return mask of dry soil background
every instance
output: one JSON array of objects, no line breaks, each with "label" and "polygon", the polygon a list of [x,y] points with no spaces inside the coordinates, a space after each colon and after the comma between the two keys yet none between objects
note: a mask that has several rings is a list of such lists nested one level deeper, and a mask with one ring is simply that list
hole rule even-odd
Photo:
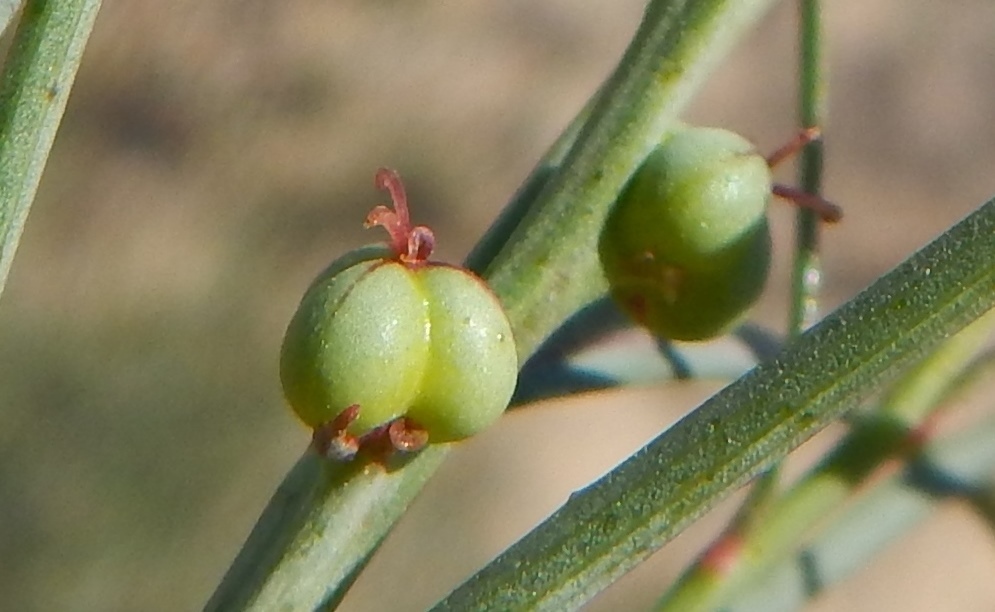
[{"label": "dry soil background", "polygon": [[[455,2],[197,0],[105,2],[0,308],[0,608],[12,610],[185,610],[202,606],[276,485],[306,444],[307,434],[283,407],[275,369],[283,328],[309,279],[331,258],[373,238],[358,223],[380,196],[371,186],[378,165],[398,167],[408,182],[417,219],[435,227],[443,258],[460,259],[548,145],[615,63],[637,23],[644,3],[640,0]],[[827,307],[838,304],[995,193],[995,4],[979,1],[841,0],[826,4],[831,81],[827,193],[846,206],[847,219],[826,236]],[[644,390],[520,412],[456,451],[356,585],[344,608],[350,610],[417,610],[425,607],[564,501],[568,493],[600,475],[713,389],[695,386],[677,392]],[[995,610],[993,538],[962,507],[950,506],[921,532],[889,549],[865,573],[814,605],[819,610]],[[785,2],[740,46],[688,112],[691,120],[733,128],[769,149],[794,132],[794,11]],[[720,519],[715,515],[591,605],[601,610],[643,609]],[[777,327],[784,320],[784,282],[774,281],[757,318]],[[781,253],[789,247],[790,215],[780,206],[773,211]]]}]

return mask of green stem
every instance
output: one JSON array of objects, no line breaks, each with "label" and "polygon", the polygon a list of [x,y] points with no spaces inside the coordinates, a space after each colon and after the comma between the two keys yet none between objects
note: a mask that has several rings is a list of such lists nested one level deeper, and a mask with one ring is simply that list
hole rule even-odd
[{"label": "green stem", "polygon": [[[563,158],[562,164],[555,163],[562,150],[548,158],[551,175],[531,178],[538,191],[533,200],[528,187],[519,192],[530,208],[519,220],[520,210],[495,226],[485,239],[491,245],[475,252],[471,265],[481,269],[506,309],[514,329],[521,363],[571,314],[603,293],[606,287],[594,252],[602,221],[628,177],[662,136],[708,73],[773,0],[654,0],[648,7],[643,22],[616,72],[606,83],[577,138]],[[288,475],[207,606],[209,610],[270,609],[312,609],[331,605],[341,599],[349,585],[447,453],[445,446],[430,446],[402,468],[389,472],[371,468],[344,473],[308,470]],[[487,266],[490,254],[508,233],[507,243]],[[363,530],[363,539],[350,539],[346,535]],[[306,452],[299,465],[310,460]]]},{"label": "green stem", "polygon": [[925,356],[940,343],[995,306],[995,203],[993,199],[798,339],[778,358],[763,364],[716,395],[596,483],[573,495],[555,514],[442,601],[437,610],[478,610],[509,609],[558,610],[578,607],[669,540],[716,503]]},{"label": "green stem", "polygon": [[808,544],[790,556],[782,559],[768,571],[756,575],[724,600],[721,609],[725,612],[761,612],[803,609],[806,603],[860,569],[865,568],[874,555],[921,523],[946,500],[972,494],[995,477],[995,419],[989,418],[939,439],[931,441],[902,469],[855,492],[845,509],[832,508],[833,518]]},{"label": "green stem", "polygon": [[409,503],[446,456],[448,447],[435,445],[417,454],[405,466],[386,470],[374,465],[332,463],[311,452],[305,452],[274,494],[219,588],[206,606],[205,610],[276,610],[331,609],[337,605],[404,509],[398,503]]},{"label": "green stem", "polygon": [[[818,319],[818,295],[822,275],[819,257],[819,233],[821,221],[815,212],[799,205],[796,209],[796,232],[790,293],[790,307],[787,336],[791,342]],[[819,0],[799,0],[799,121],[802,129],[814,126],[823,126],[826,119],[825,91],[821,47],[821,10]],[[740,538],[742,533],[750,531],[753,524],[762,517],[778,494],[781,465],[777,464],[757,478],[747,497],[729,527],[719,538]],[[799,182],[803,192],[814,195],[820,194],[823,162],[821,140],[807,144],[802,150],[799,167]],[[705,572],[716,581],[722,581],[721,575],[711,572]]]},{"label": "green stem", "polygon": [[[817,300],[822,275],[818,252],[821,222],[818,216],[811,210],[799,206],[796,218],[796,240],[791,289],[792,293],[789,335],[796,335],[814,323],[818,317],[818,304]],[[803,128],[817,126],[824,129],[827,120],[826,103],[826,87],[821,49],[821,10],[819,0],[800,0],[800,56],[799,119]],[[823,144],[821,139],[807,144],[800,155],[799,174],[800,187],[804,192],[814,195],[820,194],[823,168]]]},{"label": "green stem", "polygon": [[565,318],[607,290],[596,251],[597,238],[613,202],[632,173],[676,122],[676,116],[743,29],[754,22],[771,2],[766,0],[656,1],[649,4],[641,26],[615,73],[609,79],[591,111],[591,118],[564,159],[562,170],[552,175],[515,232],[487,269],[486,275],[494,291],[500,296],[513,323],[522,362]]},{"label": "green stem", "polygon": [[0,82],[0,294],[4,289],[18,244],[72,86],[84,48],[100,5],[100,0],[29,0],[25,3]]},{"label": "green stem", "polygon": [[482,275],[508,241],[512,233],[516,230],[547,184],[552,176],[559,172],[566,156],[574,145],[578,135],[583,126],[589,119],[591,110],[603,92],[603,87],[587,103],[547,151],[485,234],[466,257],[465,264],[467,268]]},{"label": "green stem", "polygon": [[717,609],[731,600],[734,593],[752,583],[796,548],[803,535],[828,513],[840,506],[853,496],[884,461],[906,450],[910,434],[941,406],[941,402],[962,387],[958,377],[984,347],[995,329],[995,311],[990,311],[909,371],[881,400],[879,410],[856,422],[853,429],[830,456],[777,500],[748,529],[738,534],[740,543],[738,564],[726,573],[717,573],[699,563],[683,576],[659,603],[659,610],[689,611]]}]

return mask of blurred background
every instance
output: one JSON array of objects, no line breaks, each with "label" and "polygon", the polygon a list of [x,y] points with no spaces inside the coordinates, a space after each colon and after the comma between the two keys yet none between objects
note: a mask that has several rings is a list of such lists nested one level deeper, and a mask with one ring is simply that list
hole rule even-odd
[{"label": "blurred background", "polygon": [[[136,0],[104,3],[0,307],[0,608],[12,610],[198,610],[215,588],[271,493],[308,442],[308,434],[283,405],[275,364],[284,328],[308,282],[331,258],[382,236],[361,230],[367,209],[384,199],[371,183],[377,166],[395,166],[406,179],[416,220],[435,228],[441,259],[461,260],[543,152],[616,63],[641,16],[643,0],[454,2]],[[831,70],[826,193],[846,208],[845,221],[825,232],[826,308],[835,307],[995,193],[995,38],[995,5],[981,1],[841,0],[827,4],[826,27]],[[419,610],[435,601],[562,503],[570,492],[595,479],[717,388],[696,384],[601,395],[517,411],[485,434],[459,446],[357,583],[343,610]],[[817,610],[995,610],[993,539],[965,508],[950,504],[917,533],[889,549],[863,574],[816,603]],[[793,3],[783,3],[732,55],[687,113],[691,121],[731,128],[770,150],[794,133],[795,16]],[[729,513],[727,507],[710,516],[590,605],[591,610],[643,609]],[[783,330],[792,215],[784,204],[773,204],[779,261],[757,319]]]}]

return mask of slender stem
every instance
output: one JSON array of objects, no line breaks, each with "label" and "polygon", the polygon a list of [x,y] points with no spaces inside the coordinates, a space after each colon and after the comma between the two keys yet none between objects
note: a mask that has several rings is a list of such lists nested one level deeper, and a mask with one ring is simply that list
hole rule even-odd
[{"label": "slender stem", "polygon": [[0,81],[0,294],[4,288],[20,238],[70,92],[86,42],[89,37],[101,0],[28,0],[25,4]]},{"label": "slender stem", "polygon": [[767,0],[716,0],[712,2],[679,0],[656,0],[648,5],[642,24],[616,71],[606,82],[591,111],[591,120],[580,130],[559,171],[552,174],[508,242],[486,269],[485,276],[506,307],[514,329],[522,360],[572,313],[602,295],[606,289],[596,246],[604,221],[618,194],[640,163],[676,123],[676,110],[683,107],[711,69],[735,41],[735,34],[751,23],[772,3]]},{"label": "slender stem", "polygon": [[[819,0],[799,0],[799,118],[802,128],[797,139],[768,156],[768,164],[772,166],[781,161],[790,153],[801,147],[799,179],[801,187],[797,192],[810,196],[817,201],[821,185],[822,157],[821,140],[814,137],[821,134],[825,113],[821,58],[821,26]],[[821,215],[812,207],[797,205],[796,210],[796,237],[790,293],[790,308],[787,335],[790,341],[796,338],[815,321],[818,315],[817,295],[821,279],[821,272],[818,254]],[[777,464],[757,478],[747,497],[713,548],[730,549],[723,540],[738,541],[761,520],[778,494],[781,468],[781,464]],[[718,585],[725,580],[724,574],[703,568],[708,580]],[[792,189],[774,185],[775,195],[784,195]],[[709,558],[707,553],[696,563],[707,563]],[[700,573],[692,569],[691,574]]]},{"label": "slender stem", "polygon": [[[904,376],[881,399],[878,411],[856,422],[852,430],[827,458],[783,495],[769,504],[769,508],[746,530],[737,535],[741,543],[739,563],[730,571],[720,575],[699,564],[683,576],[659,603],[659,609],[677,611],[717,609],[793,551],[804,534],[824,516],[859,492],[870,477],[876,473],[886,459],[899,456],[915,446],[911,441],[921,437],[917,432],[929,417],[963,390],[965,380],[957,375],[971,371],[972,362],[984,348],[995,329],[995,309],[948,341]],[[990,375],[990,364],[984,371]]]},{"label": "slender stem", "polygon": [[[819,258],[820,218],[816,213],[803,207],[798,207],[796,219],[796,243],[791,288],[791,310],[789,322],[789,335],[796,335],[813,324],[818,317],[818,297],[822,276]],[[818,126],[825,133],[827,119],[826,84],[822,52],[821,9],[819,0],[799,0],[800,24],[799,53],[799,119],[803,128]],[[799,186],[803,192],[817,196],[821,190],[823,163],[823,139],[808,143],[801,152],[799,170]]]},{"label": "slender stem", "polygon": [[533,206],[536,200],[543,191],[551,177],[560,171],[565,158],[576,142],[578,134],[590,118],[591,110],[604,93],[605,84],[590,99],[550,147],[487,231],[468,254],[464,262],[467,268],[481,275],[506,244],[509,238]]},{"label": "slender stem", "polygon": [[[841,513],[836,506],[830,523],[819,529],[804,546],[763,573],[756,575],[724,599],[721,609],[727,612],[752,612],[805,609],[806,601],[811,600],[857,571],[865,568],[873,556],[920,524],[947,499],[967,497],[972,500],[995,476],[995,419],[989,418],[930,442],[901,468],[854,491],[855,495]],[[989,506],[984,511],[986,520],[992,520]]]},{"label": "slender stem", "polygon": [[571,496],[559,510],[441,602],[437,610],[537,609],[557,610],[577,607],[652,553],[731,492],[766,469],[827,424],[841,416],[934,350],[938,345],[995,306],[995,204],[992,200],[800,337],[777,358],[763,364],[717,394],[600,480]]},{"label": "slender stem", "polygon": [[[485,239],[486,248],[475,251],[470,263],[485,276],[509,315],[522,363],[569,316],[606,290],[595,247],[604,218],[631,173],[676,120],[676,116],[716,64],[774,0],[653,0],[635,37],[616,72],[605,85],[574,141],[570,135],[563,140],[562,163],[547,159],[547,171],[532,175],[525,193],[519,192],[515,214],[502,217]],[[285,479],[208,605],[208,610],[271,609],[311,609],[331,606],[341,598],[371,555],[446,455],[447,446],[430,445],[406,465],[392,471],[297,469]],[[307,453],[299,465],[308,465]]]}]

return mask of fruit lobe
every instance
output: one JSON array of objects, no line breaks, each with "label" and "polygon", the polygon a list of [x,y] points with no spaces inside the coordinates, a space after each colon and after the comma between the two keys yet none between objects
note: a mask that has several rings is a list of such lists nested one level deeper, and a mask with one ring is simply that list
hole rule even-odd
[{"label": "fruit lobe", "polygon": [[503,412],[514,390],[518,367],[517,354],[510,325],[497,299],[481,281],[464,270],[439,264],[416,271],[428,295],[430,330],[429,366],[426,370],[419,395],[406,414],[428,430],[435,441],[449,441],[469,437],[493,423]]},{"label": "fruit lobe", "polygon": [[350,432],[359,434],[403,414],[417,393],[427,363],[429,330],[426,297],[413,276],[402,264],[381,259],[361,262],[332,275],[320,277],[307,292],[289,326],[284,341],[281,362],[281,376],[287,399],[303,422],[313,427],[323,424],[352,404],[360,404],[359,417],[349,425]]}]

